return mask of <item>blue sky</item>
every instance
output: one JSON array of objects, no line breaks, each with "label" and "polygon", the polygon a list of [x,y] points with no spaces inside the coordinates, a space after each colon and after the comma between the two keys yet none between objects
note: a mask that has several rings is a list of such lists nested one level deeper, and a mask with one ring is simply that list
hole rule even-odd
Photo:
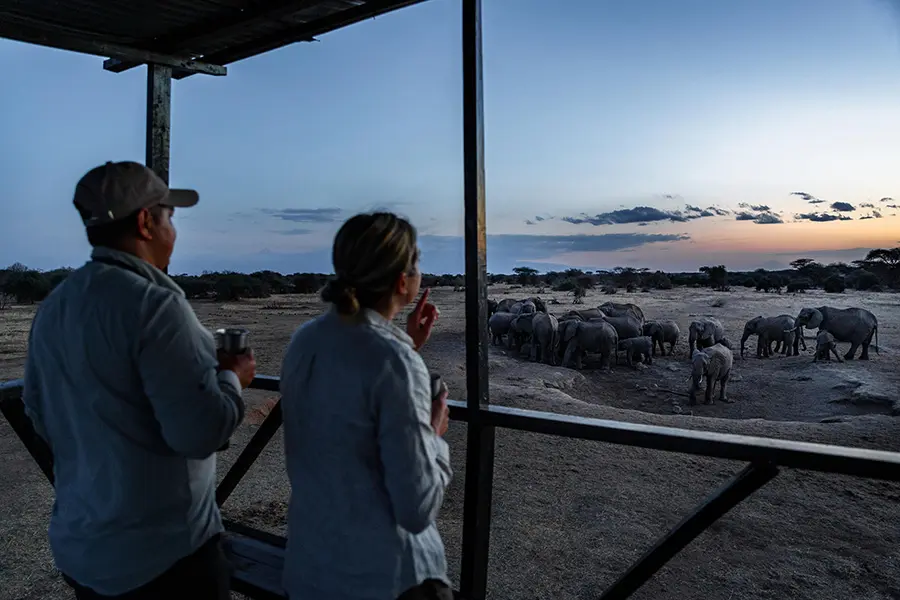
[{"label": "blue sky", "polygon": [[[898,11],[888,0],[560,0],[553,4],[536,0],[489,0],[483,4],[489,271],[509,271],[513,266],[607,268],[627,265],[688,271],[713,261],[735,268],[778,267],[801,255],[827,261],[860,258],[867,248],[898,245],[900,192],[900,47]],[[174,82],[171,184],[199,189],[201,204],[176,216],[179,235],[172,272],[198,272],[204,269],[330,271],[330,241],[340,222],[357,211],[385,207],[408,216],[420,230],[424,270],[455,273],[463,270],[460,6],[458,0],[433,0],[230,66],[227,78],[197,76]],[[104,160],[144,160],[145,68],[117,74],[102,71],[102,59],[0,40],[0,65],[7,88],[0,95],[0,166],[5,216],[0,222],[0,262],[20,261],[38,268],[81,264],[90,252],[70,197],[79,175]]]}]

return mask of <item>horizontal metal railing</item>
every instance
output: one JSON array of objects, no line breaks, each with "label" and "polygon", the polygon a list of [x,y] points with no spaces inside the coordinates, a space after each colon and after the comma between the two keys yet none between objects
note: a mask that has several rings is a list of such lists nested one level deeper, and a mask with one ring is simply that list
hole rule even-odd
[{"label": "horizontal metal railing", "polygon": [[[763,461],[785,467],[896,481],[900,481],[900,453],[780,439],[759,437],[601,419],[499,406],[489,406],[479,409],[475,417],[487,426],[571,438],[750,462]],[[450,400],[450,419],[467,422],[472,419],[464,400]],[[278,392],[279,378],[270,376],[257,376],[250,388]]]}]

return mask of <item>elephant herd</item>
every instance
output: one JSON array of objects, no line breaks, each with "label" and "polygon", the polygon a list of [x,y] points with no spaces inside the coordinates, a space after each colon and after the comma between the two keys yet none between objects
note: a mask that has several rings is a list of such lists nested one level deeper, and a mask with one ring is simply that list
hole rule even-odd
[{"label": "elephant herd", "polygon": [[[541,298],[533,297],[522,300],[507,298],[500,301],[489,300],[489,334],[494,345],[502,343],[505,335],[507,348],[519,353],[525,343],[529,344],[531,361],[582,369],[583,358],[589,354],[599,355],[602,367],[611,368],[613,356],[619,365],[619,352],[624,352],[626,365],[631,366],[638,362],[651,365],[658,348],[660,355],[673,355],[681,334],[678,324],[672,319],[646,320],[642,309],[635,304],[607,302],[597,307],[569,311],[558,317],[550,314]],[[800,345],[806,350],[802,328],[817,329],[815,360],[828,359],[832,353],[841,362],[836,346],[837,342],[850,342],[850,347],[843,359],[851,360],[861,346],[860,359],[869,359],[868,350],[874,335],[877,353],[877,319],[870,311],[858,308],[840,309],[826,306],[817,308],[803,308],[796,318],[786,314],[770,317],[756,316],[745,323],[739,353],[744,356],[746,341],[753,335],[757,336],[757,358],[767,358],[779,352],[787,356],[798,356]],[[726,336],[723,324],[714,317],[700,317],[690,322],[688,334],[688,356],[692,365],[691,374],[690,403],[695,405],[697,392],[706,378],[705,402],[710,405],[714,386],[719,385],[718,401],[729,402],[726,391],[733,363],[733,345]]]}]

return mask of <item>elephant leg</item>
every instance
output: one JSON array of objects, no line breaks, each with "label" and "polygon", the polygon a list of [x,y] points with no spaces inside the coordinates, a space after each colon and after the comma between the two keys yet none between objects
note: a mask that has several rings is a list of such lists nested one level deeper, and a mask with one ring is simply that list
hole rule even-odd
[{"label": "elephant leg", "polygon": [[669,356],[674,355],[675,343],[676,342],[672,342],[670,343]]},{"label": "elephant leg", "polygon": [[868,335],[865,339],[862,344],[862,352],[859,360],[869,360],[868,350],[873,338],[874,334],[874,329],[873,332]]},{"label": "elephant leg", "polygon": [[719,401],[726,403],[733,403],[733,401],[727,398],[727,384],[730,377],[730,373],[725,374],[720,382],[720,388]]},{"label": "elephant leg", "polygon": [[653,364],[653,360],[651,355],[647,355],[645,361],[646,364],[651,365]]},{"label": "elephant leg", "polygon": [[705,398],[704,402],[707,406],[713,404],[712,393],[714,389],[715,383],[714,381],[707,377],[707,383],[705,393]]},{"label": "elephant leg", "polygon": [[576,344],[574,339],[567,344],[566,349],[564,353],[561,366],[566,367],[570,365],[576,351]]},{"label": "elephant leg", "polygon": [[856,352],[859,346],[859,343],[852,342],[850,347],[848,351],[844,356],[845,360],[853,360]]}]

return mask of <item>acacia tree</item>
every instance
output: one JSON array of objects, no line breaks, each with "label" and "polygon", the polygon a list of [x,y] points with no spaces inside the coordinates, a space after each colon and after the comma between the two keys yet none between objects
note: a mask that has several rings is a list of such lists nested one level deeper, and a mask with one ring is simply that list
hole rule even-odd
[{"label": "acacia tree", "polygon": [[892,287],[898,287],[900,284],[900,247],[889,249],[874,249],[869,251],[865,259],[853,262],[858,266],[876,273],[886,283]]},{"label": "acacia tree", "polygon": [[516,267],[511,270],[517,275],[517,280],[520,285],[533,285],[537,283],[538,270],[528,267]]},{"label": "acacia tree", "polygon": [[797,271],[798,275],[804,278],[808,279],[816,285],[821,285],[824,280],[827,276],[827,269],[821,264],[810,258],[800,258],[791,262],[790,266]]},{"label": "acacia tree", "polygon": [[700,272],[706,273],[708,277],[710,285],[714,290],[727,291],[728,283],[727,270],[724,265],[717,265],[715,266],[704,266],[700,268]]}]

